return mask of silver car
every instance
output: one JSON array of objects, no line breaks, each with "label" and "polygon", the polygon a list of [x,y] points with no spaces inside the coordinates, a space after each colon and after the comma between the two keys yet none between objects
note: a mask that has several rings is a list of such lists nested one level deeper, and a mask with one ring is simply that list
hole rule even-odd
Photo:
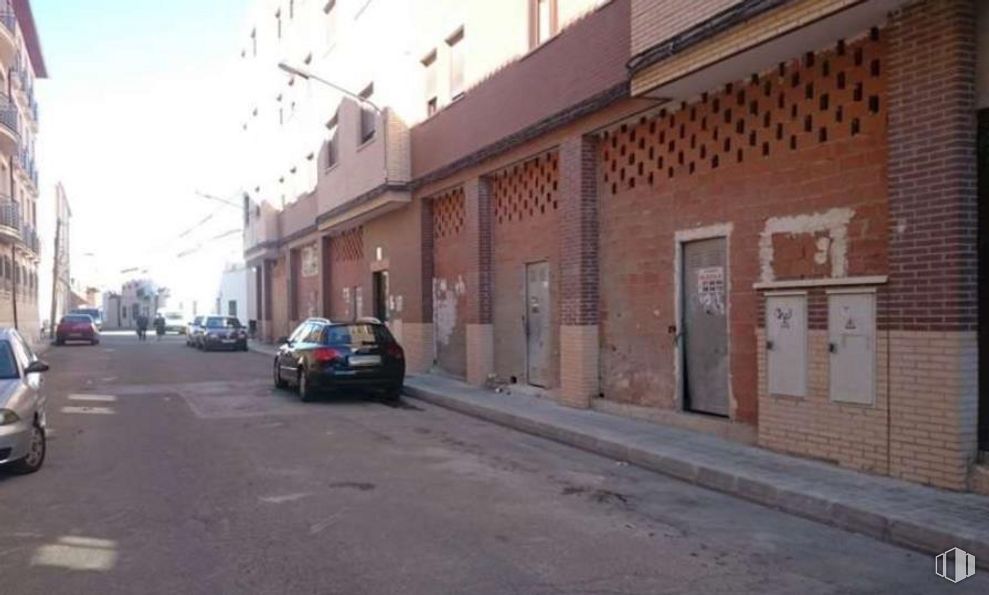
[{"label": "silver car", "polygon": [[46,429],[45,398],[41,391],[42,379],[40,374],[50,369],[46,363],[38,359],[18,332],[12,329],[0,329],[0,465],[13,472],[23,474],[35,472],[42,467],[46,452]]}]

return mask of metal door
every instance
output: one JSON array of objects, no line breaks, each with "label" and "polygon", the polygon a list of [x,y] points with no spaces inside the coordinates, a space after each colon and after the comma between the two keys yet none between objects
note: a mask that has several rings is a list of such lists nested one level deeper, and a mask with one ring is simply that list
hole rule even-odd
[{"label": "metal door", "polygon": [[683,243],[682,252],[682,274],[683,334],[684,392],[686,408],[694,411],[727,416],[729,412],[726,280],[726,242],[723,237]]},{"label": "metal door", "polygon": [[526,335],[527,379],[528,383],[537,386],[546,387],[548,383],[550,355],[550,317],[549,262],[542,262],[526,264],[525,327]]}]

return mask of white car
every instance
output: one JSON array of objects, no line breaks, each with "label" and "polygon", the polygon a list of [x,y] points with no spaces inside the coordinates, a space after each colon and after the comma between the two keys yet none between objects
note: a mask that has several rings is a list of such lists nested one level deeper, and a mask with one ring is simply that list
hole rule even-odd
[{"label": "white car", "polygon": [[46,429],[45,398],[41,391],[41,374],[50,368],[46,363],[38,359],[18,332],[13,329],[0,329],[0,465],[14,473],[23,474],[32,473],[40,469],[45,459],[46,449]]}]

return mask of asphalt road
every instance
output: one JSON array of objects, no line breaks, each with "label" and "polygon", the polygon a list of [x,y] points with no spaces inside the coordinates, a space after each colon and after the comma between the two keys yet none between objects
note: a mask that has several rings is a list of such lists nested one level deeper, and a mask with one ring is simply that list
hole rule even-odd
[{"label": "asphalt road", "polygon": [[139,344],[132,335],[105,336],[102,346],[53,348],[44,356],[53,367],[46,379],[52,434],[46,466],[34,476],[0,475],[0,594],[41,594],[398,593],[988,593],[989,581],[983,573],[955,586],[933,575],[933,558],[773,511],[610,460],[408,399],[397,409],[352,395],[303,405],[295,395],[270,387],[268,357],[252,353],[200,353],[186,348],[179,337]]}]

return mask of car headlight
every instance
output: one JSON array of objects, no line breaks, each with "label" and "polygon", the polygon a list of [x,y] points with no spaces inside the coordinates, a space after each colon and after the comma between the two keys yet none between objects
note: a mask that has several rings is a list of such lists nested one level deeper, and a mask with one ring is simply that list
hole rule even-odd
[{"label": "car headlight", "polygon": [[13,424],[21,420],[19,417],[14,411],[7,409],[0,409],[0,425],[6,425]]}]

